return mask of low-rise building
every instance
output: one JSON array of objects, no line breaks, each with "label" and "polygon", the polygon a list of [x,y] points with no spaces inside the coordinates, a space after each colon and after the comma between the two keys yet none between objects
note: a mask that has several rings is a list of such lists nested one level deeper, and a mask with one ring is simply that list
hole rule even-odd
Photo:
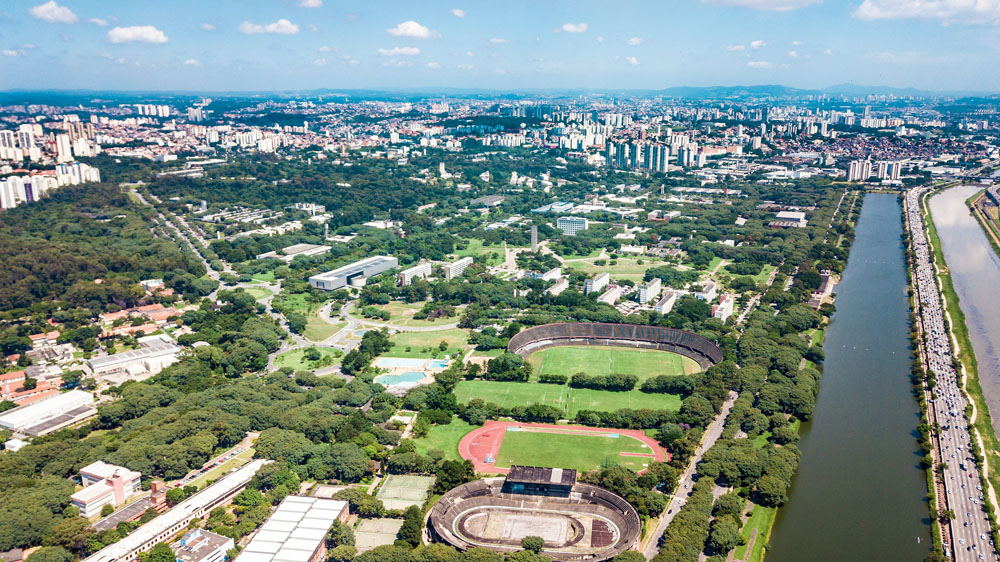
[{"label": "low-rise building", "polygon": [[368,278],[388,271],[398,266],[398,258],[387,256],[374,256],[341,267],[334,270],[308,277],[310,285],[318,289],[331,291],[340,289],[348,286],[357,287],[364,286]]},{"label": "low-rise building", "polygon": [[466,257],[442,266],[445,279],[448,280],[454,279],[461,276],[468,267],[473,264],[473,257]]},{"label": "low-rise building", "polygon": [[673,291],[666,291],[660,300],[655,304],[654,310],[658,313],[665,315],[670,313],[677,300],[677,293]]},{"label": "low-rise building", "polygon": [[585,294],[589,294],[593,292],[600,292],[607,286],[610,281],[610,274],[605,272],[606,273],[601,273],[585,281]]},{"label": "low-rise building", "polygon": [[286,561],[305,562],[318,562],[324,559],[326,552],[325,540],[326,534],[335,521],[345,522],[349,514],[347,502],[339,500],[297,496],[286,497],[236,558],[236,562],[282,562]]},{"label": "low-rise building", "polygon": [[257,256],[258,259],[276,259],[285,263],[289,263],[299,256],[312,256],[321,255],[327,253],[331,250],[330,246],[303,243],[289,246],[282,249],[280,254],[276,251],[268,252]]},{"label": "low-rise building", "polygon": [[694,293],[695,297],[706,302],[712,302],[717,297],[718,285],[713,281],[709,280],[704,282],[699,290]]},{"label": "low-rise building", "polygon": [[96,415],[96,410],[93,406],[94,398],[90,393],[78,390],[71,391],[55,395],[33,403],[9,410],[0,415],[0,427],[27,435],[36,436],[44,435]]},{"label": "low-rise building", "polygon": [[101,461],[97,461],[80,470],[81,483],[85,488],[71,495],[71,503],[79,509],[80,515],[86,518],[92,517],[100,514],[103,506],[110,505],[116,507],[124,503],[127,498],[140,491],[140,482],[141,474],[123,467],[108,464]]},{"label": "low-rise building", "polygon": [[415,278],[428,278],[431,274],[432,268],[430,263],[421,263],[404,270],[397,275],[397,281],[400,286],[409,286]]},{"label": "low-rise building", "polygon": [[140,348],[133,350],[91,358],[87,363],[95,376],[106,376],[118,374],[123,374],[136,380],[140,380],[159,373],[162,369],[176,362],[182,349],[166,337],[152,336],[140,339]]},{"label": "low-rise building", "polygon": [[186,533],[180,539],[170,545],[175,555],[176,562],[223,562],[227,559],[226,552],[235,547],[233,539],[201,529],[194,529]]}]

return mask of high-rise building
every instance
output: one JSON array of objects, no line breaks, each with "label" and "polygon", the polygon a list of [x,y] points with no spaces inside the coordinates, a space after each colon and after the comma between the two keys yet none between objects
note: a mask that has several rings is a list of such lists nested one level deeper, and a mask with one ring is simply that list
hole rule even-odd
[{"label": "high-rise building", "polygon": [[601,273],[585,281],[585,294],[589,294],[593,292],[600,292],[607,286],[610,281],[610,274],[605,272],[606,273]]},{"label": "high-rise building", "polygon": [[645,305],[656,298],[659,294],[661,289],[661,279],[655,278],[645,284],[639,286],[639,301],[640,305]]},{"label": "high-rise building", "polygon": [[532,225],[530,233],[531,245],[531,252],[536,254],[538,245],[538,232],[537,225]]},{"label": "high-rise building", "polygon": [[866,181],[872,174],[872,165],[870,161],[866,159],[864,160],[857,160],[850,162],[848,173],[848,181]]},{"label": "high-rise building", "polygon": [[64,134],[60,134],[56,136],[57,162],[68,162],[73,160],[72,147],[69,135]]},{"label": "high-rise building", "polygon": [[586,230],[589,225],[588,219],[581,217],[559,217],[557,220],[557,228],[561,230],[566,235],[573,235],[582,230]]}]

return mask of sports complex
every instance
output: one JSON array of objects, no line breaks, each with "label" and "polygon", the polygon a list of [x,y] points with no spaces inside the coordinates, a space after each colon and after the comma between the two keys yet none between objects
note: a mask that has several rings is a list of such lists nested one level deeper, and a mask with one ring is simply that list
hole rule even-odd
[{"label": "sports complex", "polygon": [[569,469],[514,466],[506,477],[478,480],[456,487],[444,494],[431,510],[428,527],[433,538],[462,550],[478,546],[501,552],[521,550],[521,538],[537,536],[544,540],[542,554],[561,561],[584,560],[603,561],[635,546],[640,538],[642,524],[636,510],[623,498],[603,488],[576,482],[576,471]]}]

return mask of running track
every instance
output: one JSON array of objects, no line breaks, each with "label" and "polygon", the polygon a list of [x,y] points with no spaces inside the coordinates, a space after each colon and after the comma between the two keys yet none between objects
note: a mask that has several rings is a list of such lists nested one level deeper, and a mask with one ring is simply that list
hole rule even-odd
[{"label": "running track", "polygon": [[510,468],[495,467],[495,463],[484,463],[487,456],[496,459],[505,434],[508,427],[513,427],[537,430],[559,430],[552,433],[593,434],[605,434],[614,433],[624,437],[634,438],[650,447],[653,453],[651,457],[654,462],[663,462],[667,456],[657,441],[639,430],[588,427],[575,425],[563,425],[493,421],[487,421],[483,426],[468,433],[460,441],[458,446],[460,457],[472,461],[477,472],[500,474],[506,474]]}]

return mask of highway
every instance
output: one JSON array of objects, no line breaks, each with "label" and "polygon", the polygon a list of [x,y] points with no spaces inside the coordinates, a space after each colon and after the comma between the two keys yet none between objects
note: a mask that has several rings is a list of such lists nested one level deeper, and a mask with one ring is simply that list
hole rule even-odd
[{"label": "highway", "polygon": [[912,273],[921,338],[921,353],[925,365],[936,377],[936,385],[929,403],[931,424],[938,423],[942,431],[932,433],[936,462],[944,462],[947,466],[937,487],[939,496],[944,491],[943,498],[939,498],[939,510],[952,510],[956,519],[941,524],[945,555],[957,561],[998,560],[996,547],[993,543],[984,501],[985,492],[970,447],[970,429],[966,414],[967,400],[962,382],[956,372],[952,349],[952,339],[947,329],[930,248],[924,228],[921,200],[930,187],[920,187],[908,191],[906,197],[906,222],[911,236],[914,261]]}]

